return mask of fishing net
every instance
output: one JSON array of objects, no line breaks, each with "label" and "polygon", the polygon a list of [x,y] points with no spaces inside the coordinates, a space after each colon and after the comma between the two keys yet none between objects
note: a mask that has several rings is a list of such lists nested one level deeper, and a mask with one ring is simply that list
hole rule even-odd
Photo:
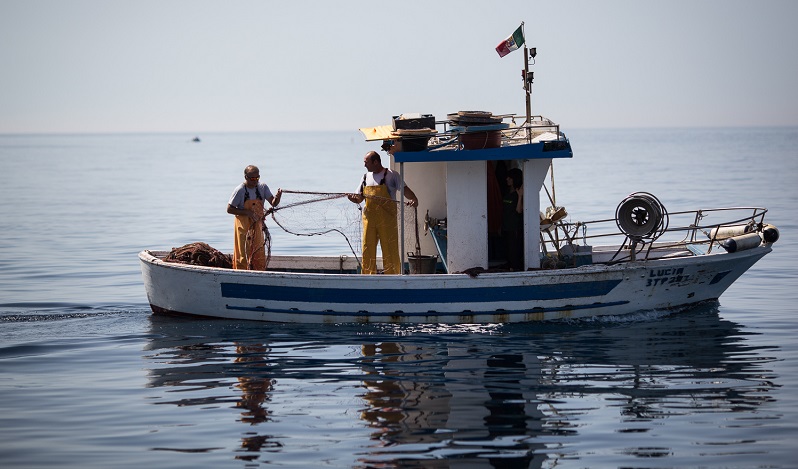
[{"label": "fishing net", "polygon": [[202,242],[194,242],[178,248],[173,248],[163,261],[169,262],[205,266],[227,268],[232,268],[232,262],[230,256],[223,253]]},{"label": "fishing net", "polygon": [[[350,201],[347,193],[318,192],[283,190],[280,205],[266,211],[266,215],[272,219],[280,229],[293,236],[320,236],[339,238],[339,245],[350,251],[360,263],[362,237],[362,204],[356,204]],[[416,210],[407,206],[404,212],[405,249],[416,250]],[[382,203],[397,204],[397,227],[401,227],[402,213],[397,202],[379,197],[372,197]],[[266,253],[272,253],[272,237],[266,233]],[[402,232],[398,229],[397,236]]]},{"label": "fishing net", "polygon": [[283,190],[280,205],[275,208],[267,210],[267,215],[286,233],[296,236],[330,236],[339,237],[354,254],[359,253],[361,213],[358,206],[350,201],[345,193],[314,192]]},{"label": "fishing net", "polygon": [[[314,192],[283,190],[280,206],[266,209],[264,215],[274,221],[279,228],[289,235],[298,236],[323,236],[337,238],[336,242],[327,243],[328,249],[336,249],[338,255],[342,249],[351,252],[360,265],[362,250],[362,204],[356,204],[350,201],[347,193]],[[214,267],[233,268],[231,257],[202,242],[195,242],[174,249],[163,259],[168,262]],[[266,223],[251,225],[244,248],[249,267],[252,268],[252,260],[262,252],[266,255],[266,268],[271,260],[273,239]],[[397,204],[397,227],[401,227],[404,217],[405,251],[418,251],[418,235],[417,214],[414,208],[406,207],[403,215],[398,206],[399,202],[380,197],[368,197],[381,204]],[[256,229],[263,229],[264,241],[253,235]],[[399,239],[400,255],[403,243]],[[401,229],[397,229],[397,238],[401,233]]]}]

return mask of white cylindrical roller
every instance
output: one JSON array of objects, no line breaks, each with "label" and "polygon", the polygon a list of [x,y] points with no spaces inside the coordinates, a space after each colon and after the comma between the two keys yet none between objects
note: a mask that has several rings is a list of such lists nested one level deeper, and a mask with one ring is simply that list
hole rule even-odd
[{"label": "white cylindrical roller", "polygon": [[758,233],[749,233],[743,235],[730,238],[724,240],[721,245],[727,252],[731,253],[751,249],[760,245],[762,241],[762,239]]},{"label": "white cylindrical roller", "polygon": [[722,226],[713,228],[710,232],[710,239],[720,240],[742,235],[752,232],[755,228],[754,225],[748,224],[744,225]]}]

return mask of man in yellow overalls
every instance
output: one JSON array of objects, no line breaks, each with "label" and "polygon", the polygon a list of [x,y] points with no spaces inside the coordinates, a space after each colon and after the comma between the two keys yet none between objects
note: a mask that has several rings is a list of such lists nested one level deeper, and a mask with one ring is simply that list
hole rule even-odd
[{"label": "man in yellow overalls", "polygon": [[[401,259],[399,253],[397,218],[397,207],[395,195],[402,183],[400,176],[395,172],[382,166],[379,153],[372,151],[366,154],[364,158],[364,165],[368,171],[364,176],[357,193],[348,195],[349,200],[355,203],[360,203],[366,200],[362,215],[363,228],[362,243],[362,274],[377,274],[376,252],[378,242],[382,250],[383,260],[383,269],[385,274],[401,274]],[[404,194],[410,206],[417,206],[418,202],[417,197],[409,187],[404,186]]]},{"label": "man in yellow overalls", "polygon": [[235,216],[235,238],[233,262],[233,268],[243,270],[266,270],[266,250],[263,227],[265,212],[265,201],[269,202],[271,207],[276,207],[280,201],[282,190],[278,188],[277,194],[273,195],[268,186],[264,183],[259,182],[260,176],[258,166],[250,165],[244,169],[245,181],[235,189],[228,203],[227,212]]}]

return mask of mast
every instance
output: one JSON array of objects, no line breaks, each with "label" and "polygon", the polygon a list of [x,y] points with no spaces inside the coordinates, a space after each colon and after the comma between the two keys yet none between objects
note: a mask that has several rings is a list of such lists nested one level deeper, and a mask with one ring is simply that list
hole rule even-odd
[{"label": "mast", "polygon": [[524,69],[522,73],[524,82],[526,110],[526,124],[531,126],[531,90],[534,77],[534,72],[529,72],[530,58],[532,59],[532,64],[534,64],[534,60],[536,56],[536,48],[528,48],[525,42],[524,47]]},{"label": "mast", "polygon": [[524,68],[523,75],[525,95],[526,113],[526,121],[525,121],[527,125],[531,124],[531,79],[529,69],[529,60],[528,49],[525,42],[524,49]]}]

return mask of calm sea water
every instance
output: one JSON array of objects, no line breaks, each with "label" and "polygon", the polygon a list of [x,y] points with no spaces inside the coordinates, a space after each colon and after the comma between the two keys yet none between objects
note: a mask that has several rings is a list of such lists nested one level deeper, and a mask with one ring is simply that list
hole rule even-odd
[{"label": "calm sea water", "polygon": [[[201,143],[190,143],[191,135],[0,136],[0,466],[5,467],[423,467],[518,467],[551,468],[616,467],[795,467],[798,432],[798,345],[795,335],[798,319],[796,218],[798,159],[798,128],[777,129],[571,130],[575,159],[555,162],[556,196],[574,220],[611,217],[620,201],[633,191],[651,191],[670,211],[725,206],[765,206],[782,237],[773,250],[715,303],[677,314],[650,313],[591,321],[503,326],[301,326],[152,317],[146,302],[136,253],[143,249],[167,249],[200,240],[224,251],[232,250],[232,218],[224,209],[245,165],[255,163],[273,189],[349,192],[362,176],[362,155],[371,148],[354,133],[208,134]],[[275,253],[347,253],[341,238],[296,238],[272,229]]]}]

